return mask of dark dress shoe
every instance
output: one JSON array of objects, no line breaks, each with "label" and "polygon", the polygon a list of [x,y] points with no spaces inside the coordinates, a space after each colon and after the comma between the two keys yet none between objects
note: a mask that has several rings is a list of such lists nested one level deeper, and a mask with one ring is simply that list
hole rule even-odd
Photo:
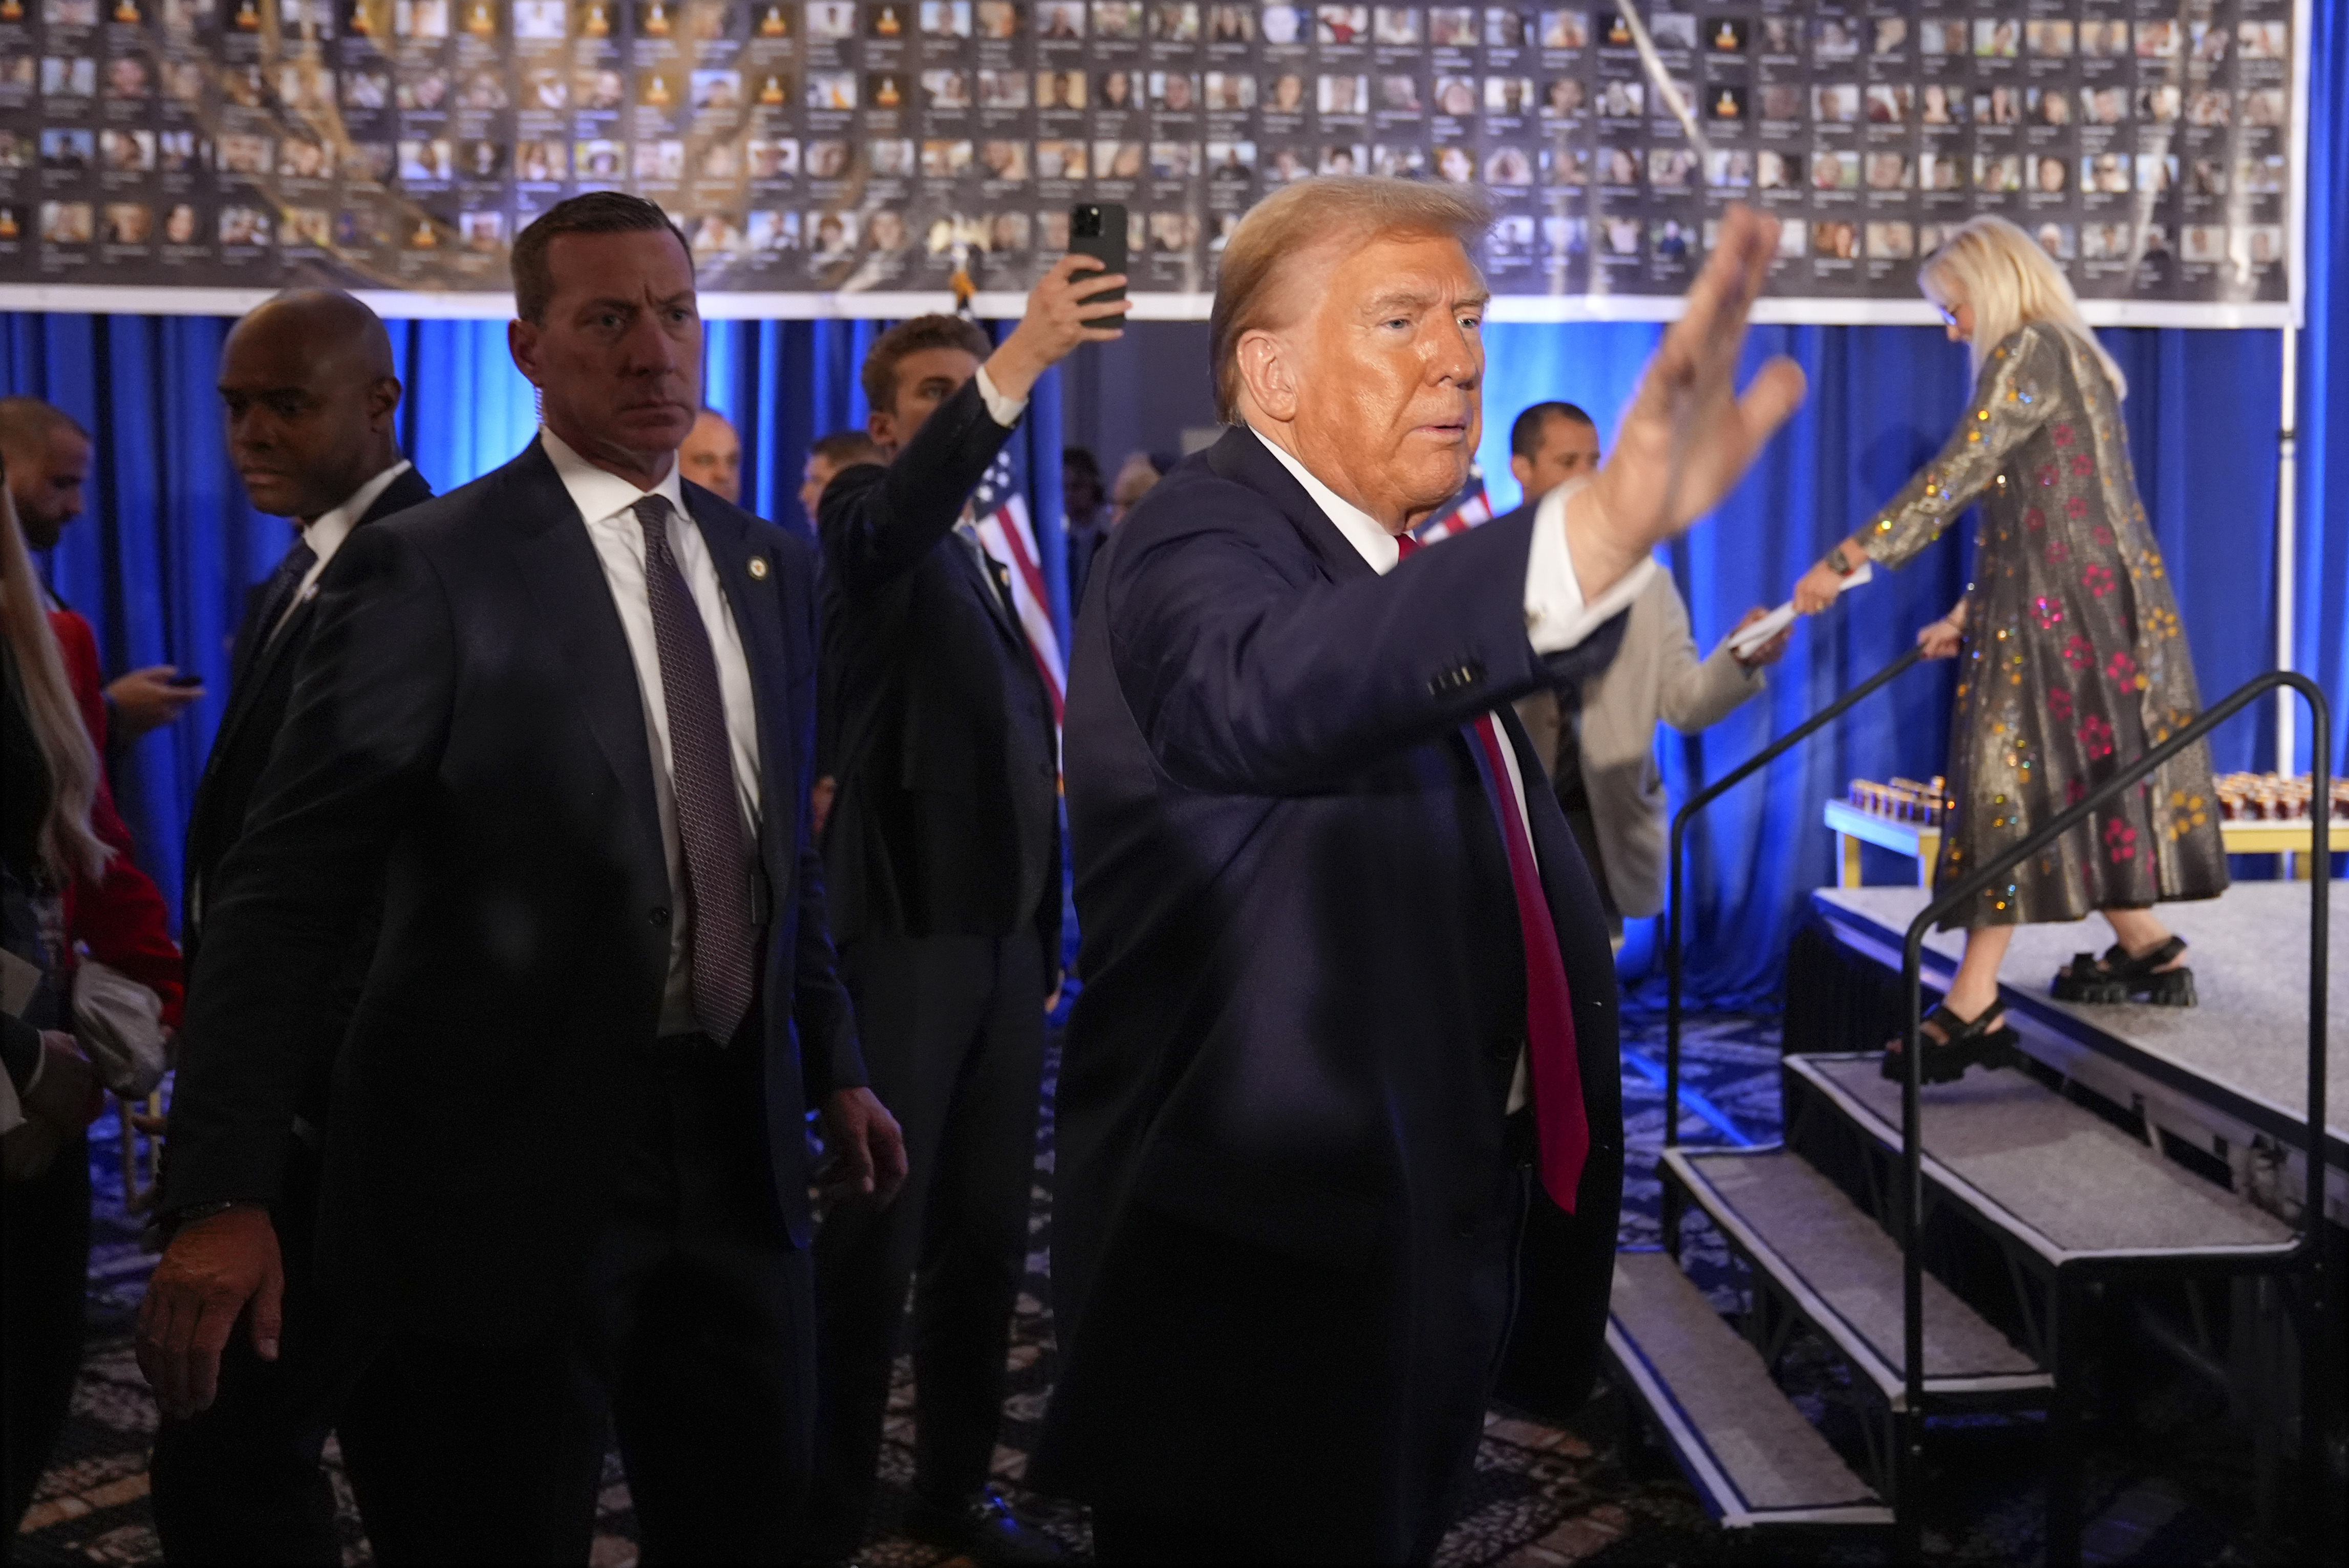
[{"label": "dark dress shoe", "polygon": [[1067,1561],[1067,1553],[1046,1533],[1020,1521],[1001,1496],[990,1487],[962,1499],[944,1500],[916,1496],[905,1518],[906,1533],[929,1543],[961,1553],[982,1564],[1054,1564]]}]

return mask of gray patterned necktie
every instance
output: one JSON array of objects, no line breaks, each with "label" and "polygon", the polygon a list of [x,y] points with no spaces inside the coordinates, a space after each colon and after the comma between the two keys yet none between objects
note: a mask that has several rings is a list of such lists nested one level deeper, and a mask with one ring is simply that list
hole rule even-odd
[{"label": "gray patterned necktie", "polygon": [[654,625],[667,714],[676,810],[690,917],[690,966],[694,1017],[705,1035],[721,1046],[730,1041],[750,1009],[754,987],[756,943],[750,897],[751,863],[734,774],[718,670],[706,627],[671,552],[667,531],[668,502],[658,495],[647,495],[633,509],[645,534],[647,590]]}]

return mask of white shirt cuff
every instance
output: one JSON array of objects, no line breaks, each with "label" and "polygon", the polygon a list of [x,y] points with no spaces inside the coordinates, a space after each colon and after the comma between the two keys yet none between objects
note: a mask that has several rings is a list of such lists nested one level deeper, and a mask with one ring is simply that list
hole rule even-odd
[{"label": "white shirt cuff", "polygon": [[1651,557],[1642,561],[1611,585],[1595,601],[1586,604],[1573,562],[1564,523],[1566,499],[1589,481],[1580,480],[1558,487],[1543,499],[1537,508],[1528,555],[1525,588],[1525,612],[1529,643],[1537,654],[1554,654],[1576,646],[1626,607],[1640,594],[1657,565]]},{"label": "white shirt cuff", "polygon": [[1015,427],[1028,406],[1027,398],[1013,399],[1005,396],[997,389],[983,365],[977,373],[978,386],[991,419],[1007,429]]}]

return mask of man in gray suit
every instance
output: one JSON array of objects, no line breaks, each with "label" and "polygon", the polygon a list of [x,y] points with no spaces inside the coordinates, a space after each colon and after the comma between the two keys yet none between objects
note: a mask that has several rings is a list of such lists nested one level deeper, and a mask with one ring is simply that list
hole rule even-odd
[{"label": "man in gray suit", "polygon": [[[1684,603],[1669,573],[1657,571],[1632,602],[1620,648],[1612,665],[1580,684],[1534,693],[1516,705],[1591,870],[1619,946],[1624,919],[1653,916],[1664,907],[1668,829],[1665,795],[1654,756],[1654,728],[1661,719],[1686,735],[1708,727],[1764,688],[1764,668],[1783,655],[1791,631],[1784,631],[1741,658],[1725,640],[1708,655],[1700,658]],[[1601,450],[1591,416],[1574,404],[1554,400],[1530,406],[1513,424],[1511,469],[1529,501],[1571,480],[1597,472]],[[1757,606],[1739,624],[1751,624],[1767,613]]]}]

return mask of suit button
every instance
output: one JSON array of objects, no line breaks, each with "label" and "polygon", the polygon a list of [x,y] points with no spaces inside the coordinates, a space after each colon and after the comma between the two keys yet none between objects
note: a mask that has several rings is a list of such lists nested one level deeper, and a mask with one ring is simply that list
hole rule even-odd
[{"label": "suit button", "polygon": [[1506,1064],[1514,1062],[1526,1047],[1526,1037],[1522,1035],[1505,1035],[1495,1037],[1490,1044],[1489,1048],[1495,1061]]},{"label": "suit button", "polygon": [[664,906],[654,906],[649,913],[649,923],[655,927],[666,927],[669,923],[671,916],[669,908]]}]

